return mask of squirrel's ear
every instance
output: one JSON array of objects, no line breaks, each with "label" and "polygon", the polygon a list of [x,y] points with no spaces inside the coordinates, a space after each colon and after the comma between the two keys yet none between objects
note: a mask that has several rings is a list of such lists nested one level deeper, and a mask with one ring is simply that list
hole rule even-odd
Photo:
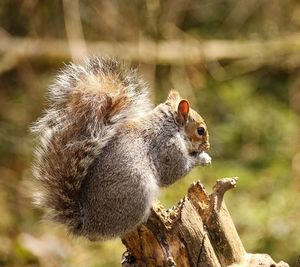
[{"label": "squirrel's ear", "polygon": [[178,105],[178,109],[177,120],[180,124],[184,125],[186,122],[188,117],[189,109],[189,102],[186,100],[181,100]]}]

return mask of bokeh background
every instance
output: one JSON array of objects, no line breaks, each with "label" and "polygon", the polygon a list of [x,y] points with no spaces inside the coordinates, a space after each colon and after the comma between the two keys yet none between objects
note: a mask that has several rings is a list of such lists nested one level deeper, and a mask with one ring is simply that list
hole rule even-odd
[{"label": "bokeh background", "polygon": [[101,243],[93,243],[68,236],[63,228],[41,220],[42,212],[34,209],[26,195],[28,188],[26,180],[31,178],[32,151],[34,142],[27,128],[41,115],[47,88],[58,69],[71,60],[77,62],[88,54],[109,55],[116,56],[137,67],[151,88],[153,102],[158,103],[164,100],[169,89],[175,88],[181,92],[207,121],[211,138],[212,168],[198,168],[185,178],[161,193],[159,198],[167,208],[175,205],[185,193],[190,183],[200,178],[209,191],[217,178],[239,176],[237,189],[227,193],[226,202],[247,251],[270,254],[277,261],[284,260],[293,265],[300,253],[300,142],[299,128],[300,98],[300,3],[295,0],[184,0],[116,0],[110,1],[80,0],[0,0],[0,266],[120,266],[121,255],[124,250],[120,240]]}]

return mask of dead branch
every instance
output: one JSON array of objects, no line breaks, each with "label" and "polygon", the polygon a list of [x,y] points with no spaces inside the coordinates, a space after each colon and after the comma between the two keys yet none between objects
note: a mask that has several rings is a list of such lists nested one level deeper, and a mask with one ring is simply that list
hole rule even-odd
[{"label": "dead branch", "polygon": [[[281,39],[261,41],[249,40],[245,41],[227,40],[197,40],[189,38],[182,40],[173,40],[156,42],[144,39],[134,42],[109,42],[105,41],[93,42],[86,42],[86,46],[89,54],[107,55],[114,56],[127,60],[153,64],[170,64],[175,65],[204,64],[212,74],[221,79],[224,72],[238,73],[242,73],[255,70],[262,66],[271,66],[275,68],[280,68],[291,69],[300,67],[300,35],[291,35]],[[16,58],[44,59],[62,61],[69,60],[71,56],[71,52],[67,41],[54,39],[40,39],[11,37],[6,35],[0,35],[0,55],[12,55]],[[77,40],[75,37],[72,41],[72,47],[80,47],[82,44],[82,39]],[[211,62],[222,62],[222,65],[209,64]]]},{"label": "dead branch", "polygon": [[224,193],[228,190],[235,187],[237,178],[225,178],[217,181],[212,194],[208,195],[200,181],[192,184],[188,191],[188,195],[176,206],[170,210],[166,210],[157,202],[153,207],[152,212],[147,222],[136,228],[135,230],[123,237],[122,241],[127,248],[127,252],[123,254],[122,266],[131,267],[156,266],[201,267],[199,266],[216,267],[226,266],[237,267],[254,267],[258,266],[265,267],[288,267],[288,264],[283,262],[275,263],[269,255],[263,254],[251,254],[246,252],[236,230],[229,213],[223,200]]}]

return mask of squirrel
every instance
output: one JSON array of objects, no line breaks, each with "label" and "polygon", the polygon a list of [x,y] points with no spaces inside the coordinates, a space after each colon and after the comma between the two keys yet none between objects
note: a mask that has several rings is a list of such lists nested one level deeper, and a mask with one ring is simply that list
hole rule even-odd
[{"label": "squirrel", "polygon": [[157,195],[158,189],[172,184],[185,175],[195,166],[211,164],[211,158],[206,152],[209,148],[209,137],[207,127],[203,119],[177,91],[170,91],[166,101],[153,108],[148,96],[148,88],[135,69],[128,68],[123,62],[106,57],[93,57],[88,59],[81,65],[69,64],[59,73],[48,91],[48,107],[41,118],[32,126],[32,131],[38,136],[38,144],[35,150],[34,175],[37,185],[34,194],[34,203],[47,210],[49,218],[66,226],[69,231],[76,236],[83,236],[93,241],[111,239],[122,236],[147,219],[150,213],[151,205]]}]

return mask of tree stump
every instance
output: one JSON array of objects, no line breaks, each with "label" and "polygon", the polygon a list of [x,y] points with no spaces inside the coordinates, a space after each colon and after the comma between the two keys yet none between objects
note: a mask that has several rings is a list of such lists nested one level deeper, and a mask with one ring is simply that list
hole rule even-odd
[{"label": "tree stump", "polygon": [[192,184],[188,190],[188,194],[172,209],[165,210],[161,204],[157,203],[154,204],[149,218],[146,223],[142,224],[121,239],[127,249],[122,258],[122,267],[156,267],[160,266],[165,267],[218,267],[229,266],[234,267],[249,266],[272,267],[285,267],[290,266],[283,262],[275,263],[269,255],[265,254],[251,254],[246,252],[240,239],[230,215],[223,200],[224,193],[228,190],[235,187],[237,178],[226,178],[217,180],[213,192],[209,195],[199,181]]}]

